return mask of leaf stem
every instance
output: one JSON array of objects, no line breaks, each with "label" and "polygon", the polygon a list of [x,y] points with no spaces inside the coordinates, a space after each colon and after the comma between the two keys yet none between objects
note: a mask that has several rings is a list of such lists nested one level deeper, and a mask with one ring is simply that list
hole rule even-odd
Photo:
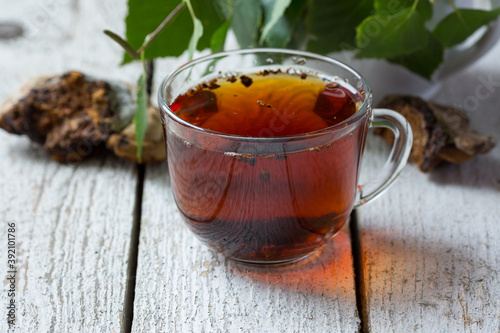
[{"label": "leaf stem", "polygon": [[448,2],[451,6],[456,14],[458,19],[462,22],[464,26],[467,26],[465,21],[459,10],[456,6],[454,2],[454,0],[448,0]]},{"label": "leaf stem", "polygon": [[150,34],[150,35],[146,42],[137,50],[135,58],[141,54],[145,49],[154,39],[163,29],[184,7],[184,2],[181,2],[173,11],[169,13],[169,14],[160,25],[156,28],[154,32]]},{"label": "leaf stem", "polygon": [[419,0],[415,0],[412,6],[412,10],[411,10],[412,12],[415,11],[417,6],[418,6]]},{"label": "leaf stem", "polygon": [[148,105],[150,105],[150,98],[152,93],[152,89],[154,74],[154,60],[146,60],[145,63],[146,86],[146,90],[148,97]]},{"label": "leaf stem", "polygon": [[108,30],[104,30],[104,33],[120,45],[125,50],[127,54],[133,58],[137,58],[140,53],[138,54],[137,52],[129,43],[113,32]]}]

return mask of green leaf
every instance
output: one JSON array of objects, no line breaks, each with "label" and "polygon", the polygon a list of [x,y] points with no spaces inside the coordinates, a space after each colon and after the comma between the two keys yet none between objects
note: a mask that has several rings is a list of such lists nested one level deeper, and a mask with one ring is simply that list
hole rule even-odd
[{"label": "green leaf", "polygon": [[227,34],[229,28],[231,24],[231,20],[227,20],[216,30],[212,36],[210,46],[211,51],[215,53],[216,52],[218,52],[223,51]]},{"label": "green leaf", "polygon": [[[147,35],[154,31],[157,27],[179,3],[179,0],[152,1],[136,0],[128,0],[128,15],[125,20],[126,26],[126,38],[129,44],[135,49],[139,49],[143,43]],[[148,59],[166,56],[180,56],[186,49],[189,41],[184,37],[192,35],[192,23],[188,11],[184,8],[164,29],[149,46],[146,51],[145,56]],[[134,60],[125,54],[123,62],[125,63]]]},{"label": "green leaf", "polygon": [[471,9],[459,9],[450,14],[437,24],[433,32],[434,34],[441,42],[446,47],[450,47],[462,42],[465,40],[480,27],[496,19],[500,14],[500,7],[491,11],[487,11]]},{"label": "green leaf", "polygon": [[183,1],[187,6],[189,10],[189,12],[193,21],[194,29],[193,27],[193,32],[190,39],[188,46],[189,60],[191,60],[199,40],[203,34],[203,26],[201,22],[196,16],[193,10],[190,0],[183,0]]},{"label": "green leaf", "polygon": [[337,1],[333,3],[331,0],[313,0],[310,4],[306,19],[306,26],[310,39],[306,46],[308,50],[319,53],[326,53],[344,50],[343,45],[350,45],[355,44],[356,28],[370,13],[373,8],[373,0],[345,1]]},{"label": "green leaf", "polygon": [[[135,124],[135,129],[137,144],[137,156],[139,163],[142,163],[142,154],[143,142],[145,137],[147,126],[148,121],[147,112],[147,104],[146,81],[146,75],[144,72],[139,78],[138,83],[137,104],[137,108],[133,120]],[[143,61],[144,59],[144,51],[142,54]]]},{"label": "green leaf", "polygon": [[419,1],[416,5],[416,9],[421,15],[425,21],[426,21],[432,18],[433,10],[433,4],[429,0],[375,0],[374,5],[375,10],[376,14],[393,15],[406,8],[412,7],[416,1]]},{"label": "green leaf", "polygon": [[293,49],[306,49],[307,35],[307,29],[304,20],[299,18],[294,25],[294,29],[291,36],[290,40],[286,46],[286,48]]},{"label": "green leaf", "polygon": [[[128,15],[125,21],[126,25],[126,38],[129,44],[136,50],[140,48],[147,35],[153,32],[168,15],[182,0],[128,0]],[[193,33],[193,23],[189,11],[185,6],[166,26],[163,30],[151,43],[147,48],[145,55],[146,59],[153,59],[159,57],[173,56],[177,57],[187,50],[189,45],[189,38]],[[212,1],[200,0],[191,0],[192,8],[197,17],[202,23],[204,32],[197,45],[198,49],[202,50],[210,47],[211,38],[214,32],[221,26],[224,21],[224,17],[220,14]],[[133,59],[125,53],[123,63],[127,63]]]},{"label": "green leaf", "polygon": [[[303,14],[308,0],[292,0],[282,17],[280,17],[276,24],[269,30],[265,39],[265,46],[272,47],[282,48],[286,47],[292,39],[292,37],[301,38],[301,41],[297,40],[297,45],[303,44],[303,40],[305,36],[305,27],[302,21],[299,21],[300,16]],[[299,47],[290,47],[293,48],[301,48]],[[300,35],[302,31],[304,34]]]},{"label": "green leaf", "polygon": [[428,32],[428,36],[429,40],[428,45],[421,49],[409,54],[387,59],[390,62],[402,65],[411,71],[425,78],[430,79],[433,73],[443,61],[443,56],[444,52],[442,44],[440,42],[432,33]]},{"label": "green leaf", "polygon": [[424,25],[424,21],[419,13],[413,7],[404,9],[396,14],[388,16],[378,14],[368,17],[361,23],[357,29],[357,45],[359,50],[356,56],[360,58],[368,57],[377,58],[389,58],[412,53],[426,46],[428,42],[428,32]]},{"label": "green leaf", "polygon": [[290,4],[292,0],[261,0],[262,5],[264,10],[264,16],[265,20],[261,36],[259,43],[263,45],[265,40],[266,40],[270,31],[283,16],[286,10]]},{"label": "green leaf", "polygon": [[424,19],[426,21],[430,20],[432,18],[433,14],[433,4],[428,0],[420,0],[418,4],[416,9],[421,15]]},{"label": "green leaf", "polygon": [[[203,26],[203,34],[199,40],[197,50],[203,50],[211,47],[211,39],[213,35],[221,26],[226,20],[226,19],[219,9],[216,2],[212,1],[202,0],[190,0],[196,17],[200,20]],[[159,1],[162,2],[163,0]]]},{"label": "green leaf", "polygon": [[252,47],[257,45],[259,27],[260,27],[262,20],[262,11],[259,0],[230,0],[232,5],[233,18],[231,27],[241,48]]}]

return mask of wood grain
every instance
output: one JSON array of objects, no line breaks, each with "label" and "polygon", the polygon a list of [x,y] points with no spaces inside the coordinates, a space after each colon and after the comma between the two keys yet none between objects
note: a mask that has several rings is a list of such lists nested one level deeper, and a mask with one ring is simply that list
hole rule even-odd
[{"label": "wood grain", "polygon": [[147,168],[144,192],[135,300],[133,332],[351,332],[357,332],[359,324],[356,307],[352,263],[348,230],[344,228],[338,236],[324,248],[323,253],[312,261],[303,265],[285,270],[269,269],[254,269],[236,265],[201,244],[183,223],[175,205],[168,176],[167,164]]},{"label": "wood grain", "polygon": [[[360,208],[361,237],[364,269],[365,304],[367,311],[367,323],[370,332],[500,332],[500,326],[500,161],[500,146],[493,151],[460,166],[444,166],[429,174],[421,174],[414,165],[407,167],[397,182],[377,201]],[[496,47],[489,56],[466,72],[445,83],[436,99],[441,102],[464,107],[469,114],[474,129],[499,135],[500,119],[498,90],[500,86],[500,71],[497,65],[500,48]],[[378,138],[372,139],[367,146],[364,167],[373,173],[381,164],[388,151]],[[497,83],[487,98],[480,99],[475,95],[479,88],[481,96],[488,92],[487,87],[482,83],[491,79]],[[477,109],[467,108],[475,99],[480,103]]]},{"label": "wood grain", "polygon": [[[3,268],[7,260],[7,223],[16,223],[17,277],[17,318],[16,327],[18,332],[119,331],[125,286],[136,181],[135,168],[114,158],[103,160],[96,159],[77,165],[60,165],[49,159],[40,148],[24,139],[0,133],[0,164],[1,222],[0,238],[4,240],[1,258]],[[0,320],[0,331],[6,332],[6,320]],[[7,304],[7,290],[0,295],[3,304]]]},{"label": "wood grain", "polygon": [[[379,200],[362,208],[359,219],[363,267],[365,319],[369,332],[500,332],[500,207],[500,147],[462,166],[445,166],[428,176],[409,166],[396,184]],[[5,244],[0,253],[1,264],[7,272],[7,223],[16,222],[17,257],[17,332],[117,332],[121,330],[136,181],[135,166],[112,158],[91,160],[79,165],[60,165],[50,160],[40,148],[27,140],[0,132],[0,238]],[[147,169],[137,275],[133,332],[358,332],[360,321],[357,313],[349,234],[345,228],[314,261],[289,270],[251,269],[235,265],[200,244],[182,223],[173,201],[165,164]],[[101,32],[107,28],[123,35],[127,2],[118,0],[62,0],[46,2],[27,0],[3,2],[0,20],[20,22],[26,31],[21,38],[0,42],[0,101],[27,79],[36,75],[58,73],[73,69],[97,76],[135,82],[141,70],[140,63],[119,67],[123,51]],[[500,135],[500,72],[498,66],[498,47],[468,71],[444,84],[437,97],[439,101],[464,107],[470,114],[473,128]],[[364,169],[373,171],[380,166],[387,150],[380,140],[370,139]],[[156,63],[156,83],[186,58],[162,59]],[[3,278],[0,300],[3,307],[7,302],[7,281]],[[6,319],[1,319],[0,332],[7,332]]]},{"label": "wood grain", "polygon": [[[125,290],[137,176],[134,165],[114,158],[96,158],[78,165],[60,165],[48,158],[41,147],[30,143],[26,138],[9,135],[2,131],[0,137],[0,255],[3,285],[0,297],[3,310],[7,304],[7,284],[5,280],[7,257],[7,222],[14,222],[17,227],[16,232],[18,264],[16,301],[17,305],[16,332],[120,332]],[[26,32],[21,38],[0,42],[0,101],[29,78],[37,75],[59,73],[73,69],[97,76],[135,82],[141,66],[118,67],[122,50],[101,33],[104,28],[111,28],[121,32],[123,28],[123,18],[126,14],[126,3],[122,1],[71,1],[67,0],[44,2],[31,0],[20,2],[3,2],[0,19],[22,23]],[[0,331],[7,332],[6,311],[1,310]]]}]

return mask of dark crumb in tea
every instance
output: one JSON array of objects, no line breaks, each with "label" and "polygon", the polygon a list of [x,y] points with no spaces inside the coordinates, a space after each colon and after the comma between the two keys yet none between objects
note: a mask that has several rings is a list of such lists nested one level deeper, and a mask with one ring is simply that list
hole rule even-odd
[{"label": "dark crumb in tea", "polygon": [[249,77],[244,75],[240,77],[240,79],[242,83],[245,87],[249,87],[253,82],[253,80]]},{"label": "dark crumb in tea", "polygon": [[281,69],[273,70],[266,70],[268,69],[261,71],[257,72],[257,75],[264,76],[266,76],[270,74],[276,74],[281,73]]},{"label": "dark crumb in tea", "polygon": [[286,74],[300,76],[302,80],[307,78],[307,73],[302,72],[300,69],[296,69],[296,68],[291,67],[286,70]]},{"label": "dark crumb in tea", "polygon": [[237,159],[235,160],[249,164],[251,166],[255,166],[256,162],[256,158],[255,157],[239,156],[235,158]]},{"label": "dark crumb in tea", "polygon": [[215,78],[207,82],[203,82],[199,84],[194,88],[196,89],[190,89],[187,93],[188,96],[191,96],[202,90],[207,89],[213,90],[219,88],[220,86],[221,85],[217,84],[217,79]]},{"label": "dark crumb in tea", "polygon": [[233,83],[237,81],[237,80],[236,76],[232,75],[232,76],[227,78],[227,81]]},{"label": "dark crumb in tea", "polygon": [[258,100],[257,103],[259,106],[264,107],[270,108],[273,107],[269,104],[267,104],[260,100]]},{"label": "dark crumb in tea", "polygon": [[259,158],[261,159],[274,160],[272,159],[279,161],[283,161],[287,159],[287,156],[285,155],[267,154],[266,154],[259,155]]},{"label": "dark crumb in tea", "polygon": [[259,179],[266,182],[270,179],[270,175],[271,176],[269,171],[265,169],[261,169],[259,173]]},{"label": "dark crumb in tea", "polygon": [[216,80],[215,78],[210,81],[209,80],[209,84],[208,88],[211,90],[212,90],[216,89],[220,87],[220,85],[215,82],[217,82],[217,78]]},{"label": "dark crumb in tea", "polygon": [[243,154],[234,156],[231,156],[237,160],[237,161],[249,164],[251,166],[255,166],[256,162],[256,157],[248,153],[247,154]]},{"label": "dark crumb in tea", "polygon": [[320,146],[312,148],[309,149],[310,152],[315,152],[315,151],[317,152],[321,150],[321,149],[325,146],[321,145]]}]

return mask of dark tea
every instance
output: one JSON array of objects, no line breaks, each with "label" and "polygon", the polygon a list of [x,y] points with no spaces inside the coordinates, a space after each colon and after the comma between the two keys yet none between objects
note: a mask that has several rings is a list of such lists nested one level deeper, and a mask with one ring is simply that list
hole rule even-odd
[{"label": "dark tea", "polygon": [[[206,133],[186,130],[182,133],[166,129],[169,167],[176,202],[186,223],[198,237],[227,256],[240,261],[277,263],[298,259],[320,247],[341,228],[350,214],[356,195],[358,165],[363,146],[367,122],[341,136],[336,132],[329,133],[327,128],[340,124],[348,126],[347,119],[354,115],[364,98],[363,94],[341,80],[331,80],[309,74],[282,71],[277,69],[235,76],[229,75],[201,83],[177,97],[170,105],[170,109],[181,119],[203,129]],[[318,131],[325,131],[321,136],[310,135]]]}]

